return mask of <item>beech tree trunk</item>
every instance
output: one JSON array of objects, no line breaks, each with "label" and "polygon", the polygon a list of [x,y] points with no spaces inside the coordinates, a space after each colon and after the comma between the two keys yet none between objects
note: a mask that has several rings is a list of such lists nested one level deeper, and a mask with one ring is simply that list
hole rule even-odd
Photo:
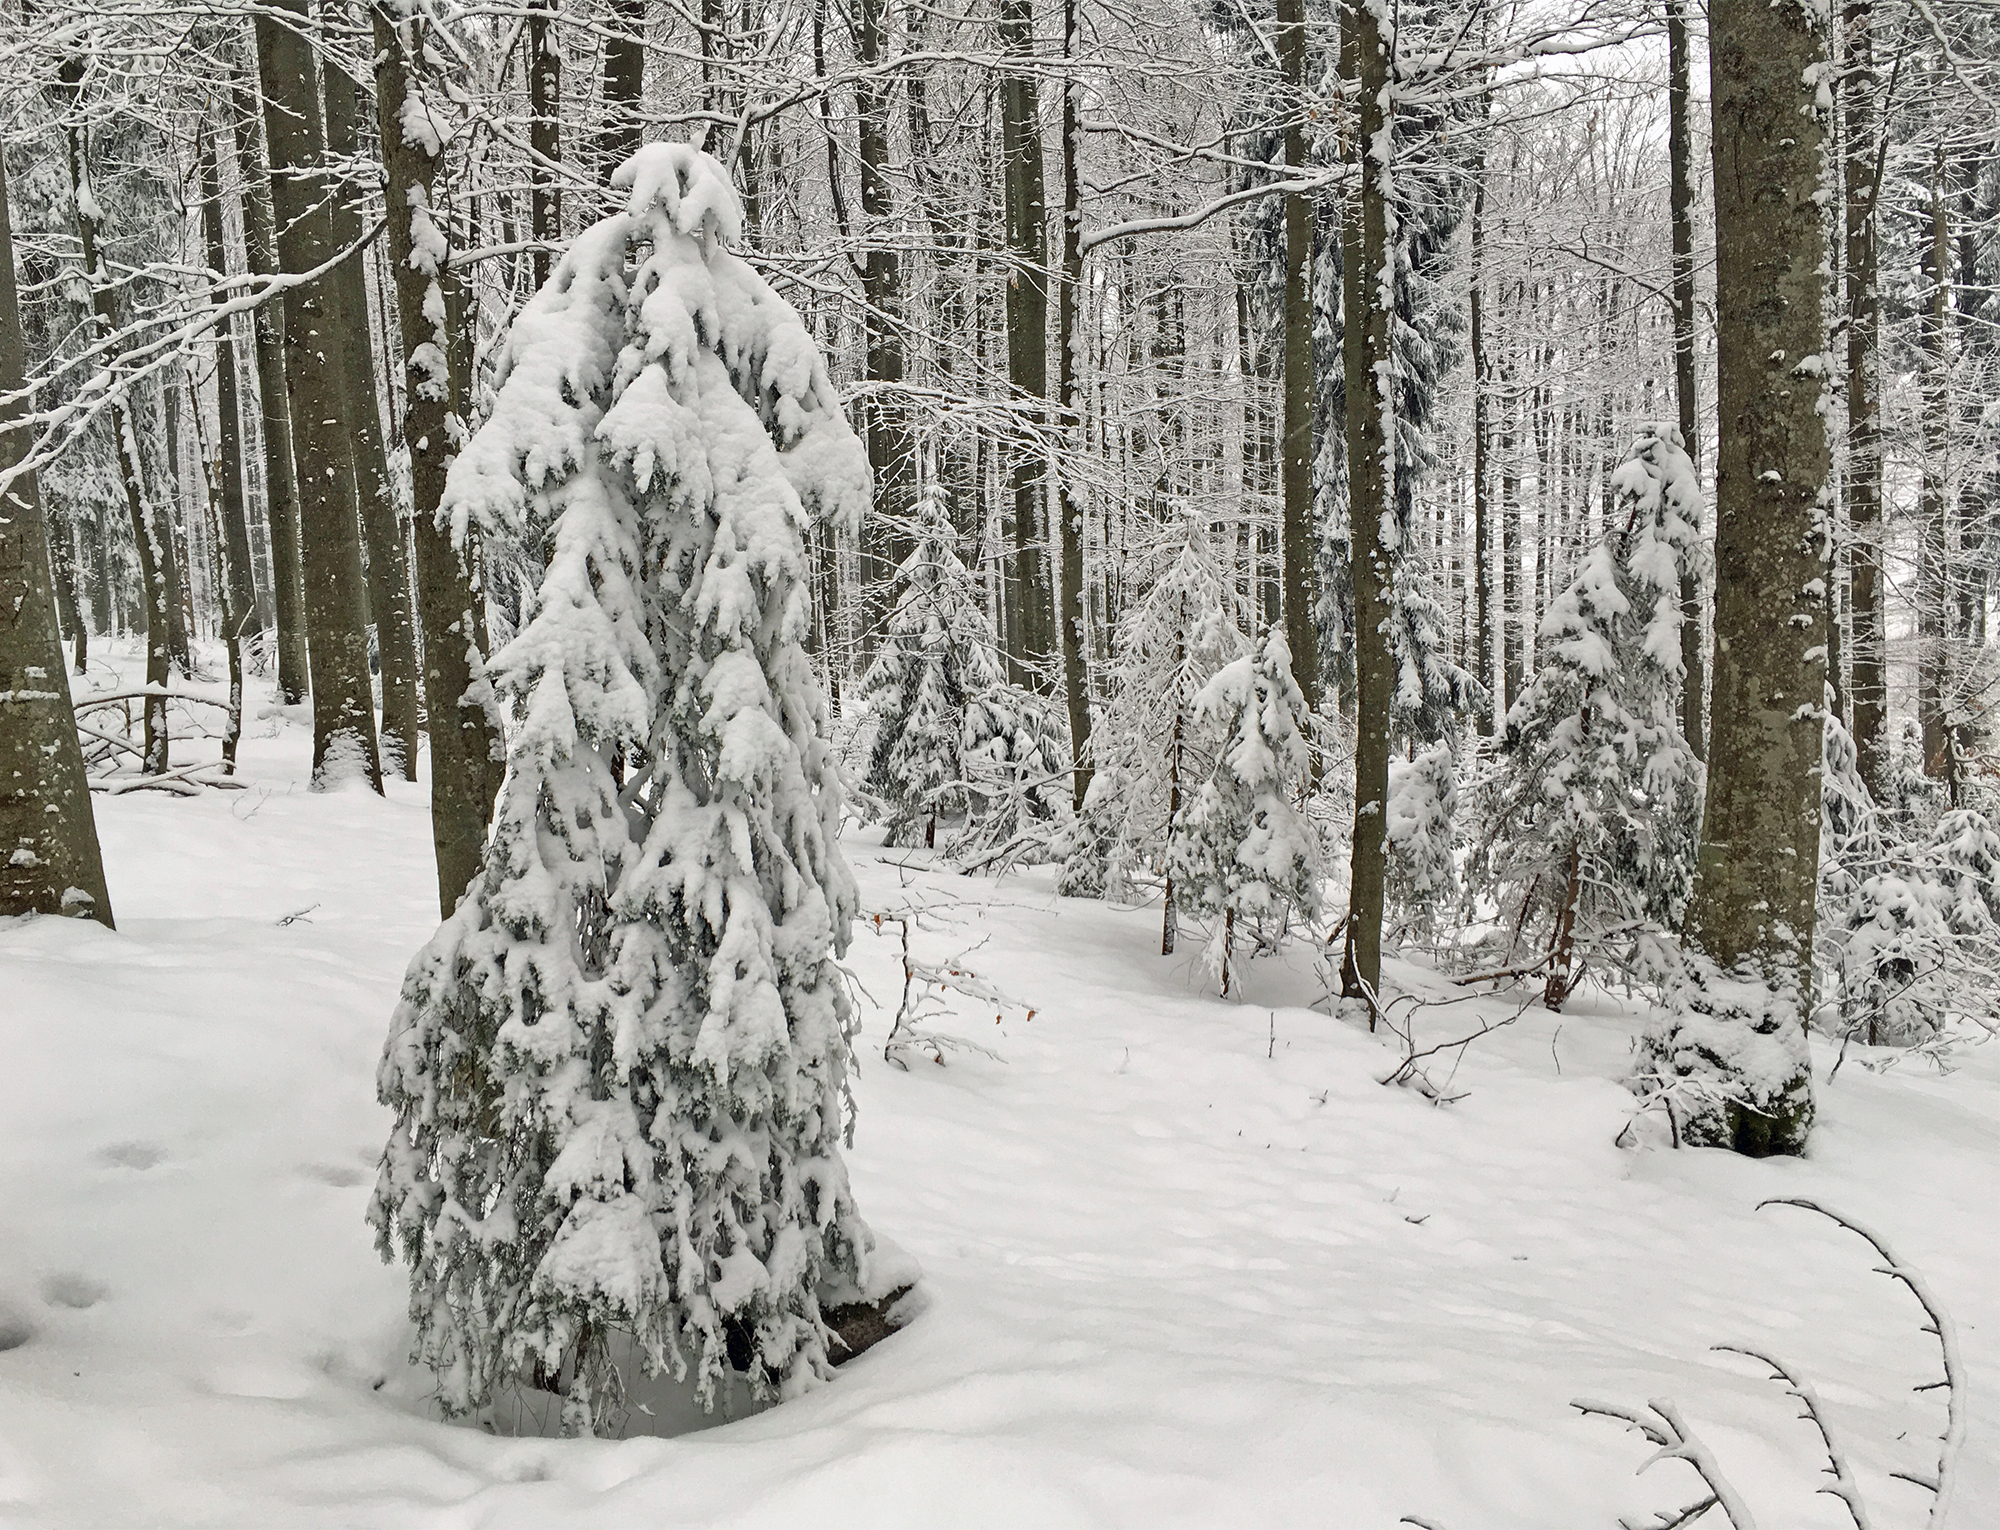
[{"label": "beech tree trunk", "polygon": [[[1038,505],[1043,492],[1047,454],[1042,437],[1048,393],[1047,340],[1049,268],[1046,225],[1044,157],[1037,76],[1018,63],[1001,76],[1001,99],[1006,243],[1009,261],[1005,291],[1005,317],[1010,384],[1022,426],[1015,436],[1011,474],[1013,529],[1012,583],[1016,620],[1009,624],[1007,649],[1014,679],[1044,686],[1046,663],[1053,651],[1053,603],[1047,577],[1047,552]],[[1029,0],[1000,0],[998,29],[1002,53],[1023,63],[1034,54],[1033,13]]]},{"label": "beech tree trunk", "polygon": [[1357,83],[1357,127],[1351,151],[1360,172],[1357,193],[1348,199],[1343,218],[1343,350],[1355,625],[1356,689],[1355,813],[1351,845],[1350,897],[1342,971],[1342,995],[1371,1001],[1379,994],[1386,846],[1386,809],[1394,665],[1385,624],[1390,610],[1393,546],[1384,544],[1384,523],[1393,510],[1393,382],[1389,375],[1395,299],[1387,218],[1393,132],[1388,84],[1391,37],[1383,33],[1384,12],[1359,4],[1342,15],[1342,76]]},{"label": "beech tree trunk", "polygon": [[529,127],[531,203],[530,210],[531,234],[537,245],[530,254],[535,289],[545,285],[554,261],[554,246],[560,241],[561,197],[557,168],[560,158],[561,54],[555,19],[558,0],[531,0],[526,33],[530,120]]},{"label": "beech tree trunk", "polygon": [[[1779,1041],[1762,1039],[1763,1026],[1801,1026],[1809,1003],[1821,818],[1821,760],[1826,657],[1826,563],[1818,529],[1830,460],[1821,403],[1827,383],[1822,288],[1824,213],[1819,197],[1822,127],[1812,82],[1827,63],[1824,41],[1803,8],[1749,0],[1710,0],[1711,85],[1717,241],[1718,414],[1715,652],[1707,805],[1686,933],[1688,943],[1726,973],[1762,981],[1772,998],[1760,1017],[1744,1018],[1743,1055],[1766,1057]],[[1706,1111],[1697,1145],[1731,1146],[1751,1154],[1799,1151],[1811,1123],[1810,1066],[1787,1079],[1755,1079],[1763,1109]]]},{"label": "beech tree trunk", "polygon": [[[351,434],[343,376],[332,281],[323,278],[287,292],[285,307],[286,377],[291,405],[296,480],[301,502],[302,566],[314,717],[313,782],[320,789],[357,774],[379,793],[381,778],[364,619],[364,577],[351,477],[343,471]],[[319,86],[308,42],[305,0],[272,0],[291,17],[285,25],[262,13],[254,21],[279,260],[284,271],[296,274],[316,270],[338,253],[319,177],[325,147]]]},{"label": "beech tree trunk", "polygon": [[1923,358],[1921,385],[1922,469],[1917,521],[1918,716],[1924,773],[1934,778],[1946,777],[1950,764],[1944,705],[1945,673],[1953,623],[1950,583],[1950,490],[1947,459],[1950,446],[1950,235],[1944,182],[1946,154],[1940,145],[1931,164],[1925,252],[1922,263],[1926,299],[1919,317],[1920,354]]},{"label": "beech tree trunk", "polygon": [[600,178],[604,179],[638,149],[642,140],[641,112],[644,94],[644,40],[646,25],[646,0],[611,0],[612,32],[604,39],[602,71],[603,120],[599,138]]},{"label": "beech tree trunk", "polygon": [[873,656],[898,568],[911,543],[906,528],[916,496],[916,450],[902,396],[907,365],[903,320],[903,268],[896,246],[889,178],[889,82],[879,74],[889,43],[886,0],[857,0],[852,28],[856,55],[864,73],[856,83],[857,142],[864,248],[860,270],[865,307],[863,431],[875,487],[873,503],[862,530],[860,568],[864,601],[857,662],[864,669]]},{"label": "beech tree trunk", "polygon": [[[1093,774],[1088,752],[1091,728],[1089,685],[1085,655],[1086,631],[1081,497],[1075,491],[1072,463],[1082,460],[1085,450],[1083,422],[1077,399],[1078,308],[1082,294],[1080,143],[1081,131],[1074,71],[1065,71],[1062,87],[1062,152],[1064,175],[1064,206],[1062,224],[1062,270],[1058,322],[1058,408],[1068,461],[1058,462],[1056,503],[1059,519],[1061,648],[1073,762],[1073,805],[1080,811]],[[1075,59],[1078,49],[1077,0],[1063,0],[1064,59]]]},{"label": "beech tree trunk", "polygon": [[[276,627],[278,692],[285,705],[297,705],[309,695],[310,675],[302,583],[299,498],[295,475],[289,392],[285,374],[286,311],[282,296],[263,302],[253,313],[253,331]],[[247,267],[252,275],[265,278],[277,274],[276,242],[254,94],[239,74],[231,79],[231,120],[240,186],[240,208]]]},{"label": "beech tree trunk", "polygon": [[[1304,194],[1288,194],[1283,207],[1285,254],[1283,389],[1281,433],[1281,535],[1283,607],[1294,676],[1308,711],[1316,716],[1320,700],[1318,638],[1315,617],[1315,552],[1317,544],[1312,483],[1314,384],[1311,294],[1312,203]],[[1306,109],[1307,42],[1303,0],[1277,0],[1277,49],[1284,81],[1284,155],[1289,174],[1301,175],[1306,164],[1303,117]],[[1315,750],[1313,776],[1319,776]]]},{"label": "beech tree trunk", "polygon": [[[114,923],[58,631],[43,513],[36,475],[30,469],[12,478],[0,499],[0,916],[47,914],[95,919],[110,928]],[[16,394],[25,385],[26,351],[18,303],[4,167],[0,164],[0,394]],[[26,433],[0,430],[0,481],[14,473],[25,454]],[[27,411],[24,399],[0,407],[0,425],[11,424]]]},{"label": "beech tree trunk", "polygon": [[[1696,362],[1696,303],[1692,208],[1693,204],[1690,57],[1685,0],[1665,0],[1669,49],[1669,125],[1671,276],[1677,414],[1684,448],[1699,471],[1700,457],[1698,438],[1699,414]],[[1706,757],[1706,655],[1701,618],[1701,589],[1692,559],[1685,562],[1681,578],[1683,689],[1681,707],[1682,731],[1697,759]]]},{"label": "beech tree trunk", "polygon": [[432,823],[441,914],[448,917],[478,871],[499,777],[495,732],[484,706],[469,698],[481,659],[473,615],[475,597],[466,550],[457,546],[437,516],[463,404],[448,362],[451,347],[447,326],[454,305],[444,298],[443,283],[451,279],[436,251],[446,225],[431,203],[442,156],[402,133],[413,61],[424,59],[421,19],[397,19],[403,8],[375,0],[371,10],[381,151],[387,178],[388,240],[402,340],[406,396],[403,432],[411,462],[415,549],[424,635],[423,679],[430,726]]},{"label": "beech tree trunk", "polygon": [[[378,399],[364,267],[358,255],[343,261],[331,278],[327,295],[345,394],[354,487],[367,553],[369,604],[374,621],[381,685],[380,745],[385,768],[399,768],[406,780],[415,780],[421,718],[415,646],[403,533],[388,466]],[[358,87],[340,68],[324,70],[328,152],[338,160],[360,154]],[[329,227],[336,247],[352,245],[364,234],[358,196],[335,196],[328,207]]]},{"label": "beech tree trunk", "polygon": [[[1491,508],[1491,377],[1486,347],[1484,286],[1487,141],[1482,133],[1474,168],[1474,193],[1470,224],[1470,279],[1468,303],[1469,358],[1473,376],[1473,555],[1472,560],[1474,631],[1472,663],[1477,680],[1489,692],[1475,720],[1479,733],[1490,738],[1498,731],[1500,689],[1496,675],[1493,636],[1493,528]],[[1482,115],[1490,119],[1490,94],[1482,102]]]}]

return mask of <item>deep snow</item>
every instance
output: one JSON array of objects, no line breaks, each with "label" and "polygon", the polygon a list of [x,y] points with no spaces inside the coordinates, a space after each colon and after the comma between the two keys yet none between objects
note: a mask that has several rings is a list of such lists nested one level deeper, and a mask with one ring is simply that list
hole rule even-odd
[{"label": "deep snow", "polygon": [[[244,743],[245,793],[96,800],[119,932],[54,920],[0,923],[0,1523],[12,1526],[1243,1526],[1390,1527],[1405,1513],[1457,1530],[1579,1530],[1696,1498],[1692,1472],[1672,1461],[1634,1477],[1650,1446],[1566,1406],[1573,1397],[1677,1400],[1770,1530],[1844,1526],[1809,1428],[1756,1365],[1708,1350],[1725,1341],[1769,1348],[1819,1387],[1884,1529],[1922,1524],[1929,1498],[1886,1473],[1930,1468],[1943,1409],[1917,1310],[1853,1238],[1798,1211],[1753,1209],[1767,1195],[1811,1195],[1875,1227],[1929,1276],[1959,1322],[1973,1413],[1955,1525],[1998,1524],[1999,1240],[2000,1048],[1967,1053],[1957,1073],[1847,1066],[1828,1088],[1810,1158],[1776,1162],[1613,1146],[1632,1104],[1617,1082],[1636,1022],[1594,991],[1559,1018],[1536,1009],[1468,1050],[1447,1108],[1375,1081],[1397,1061],[1393,1042],[1319,1012],[1311,950],[1247,964],[1244,1002],[1218,1000],[1187,928],[1179,958],[1158,957],[1158,911],[1056,899],[1050,870],[979,881],[849,835],[867,908],[934,903],[957,927],[918,937],[929,955],[986,940],[971,963],[1037,1012],[945,1022],[1001,1054],[897,1071],[879,1058],[889,1013],[865,1004],[853,1183],[862,1214],[923,1262],[927,1303],[919,1319],[803,1400],[676,1439],[511,1440],[434,1420],[425,1375],[406,1366],[403,1274],[378,1262],[361,1217],[388,1119],[373,1097],[375,1065],[404,963],[437,923],[423,787],[309,794],[306,728],[268,719]],[[849,959],[868,995],[894,1009],[896,936],[861,928]],[[1421,1039],[1439,1040],[1514,1009],[1503,1000],[1420,1016]],[[1396,984],[1444,986],[1399,964]]]}]

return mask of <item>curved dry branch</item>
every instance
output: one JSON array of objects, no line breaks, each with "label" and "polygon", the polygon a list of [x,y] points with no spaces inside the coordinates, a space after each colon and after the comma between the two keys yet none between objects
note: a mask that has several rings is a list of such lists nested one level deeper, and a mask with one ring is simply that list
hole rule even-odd
[{"label": "curved dry branch", "polygon": [[1719,1506],[1735,1530],[1756,1530],[1756,1523],[1745,1503],[1721,1471],[1720,1465],[1706,1444],[1688,1428],[1671,1399],[1651,1399],[1644,1410],[1579,1398],[1570,1405],[1586,1416],[1603,1416],[1632,1428],[1658,1448],[1638,1469],[1641,1474],[1659,1461],[1673,1459],[1684,1461],[1702,1478],[1711,1496],[1671,1515],[1662,1515],[1653,1527],[1630,1527],[1626,1530],[1671,1530],[1690,1523],[1711,1508]]},{"label": "curved dry branch", "polygon": [[1954,1324],[1922,1273],[1901,1262],[1878,1234],[1812,1200],[1800,1197],[1779,1197],[1760,1202],[1758,1209],[1773,1205],[1788,1205],[1818,1213],[1866,1241],[1884,1261],[1876,1271],[1904,1285],[1923,1309],[1929,1322],[1923,1331],[1935,1337],[1940,1344],[1943,1380],[1918,1386],[1917,1391],[1945,1389],[1947,1413],[1935,1475],[1898,1471],[1891,1475],[1929,1490],[1934,1494],[1928,1523],[1940,1527],[1947,1523],[1954,1489],[1956,1463],[1966,1432],[1964,1367]]},{"label": "curved dry branch", "polygon": [[1771,1380],[1780,1381],[1803,1408],[1802,1419],[1813,1424],[1820,1434],[1829,1465],[1821,1469],[1834,1478],[1834,1485],[1821,1487],[1816,1491],[1840,1498],[1847,1508],[1856,1530],[1874,1530],[1856,1480],[1827,1423],[1816,1392],[1809,1383],[1794,1375],[1785,1365],[1762,1351],[1744,1345],[1720,1344],[1711,1347],[1716,1351],[1734,1353],[1759,1361],[1771,1369]]}]

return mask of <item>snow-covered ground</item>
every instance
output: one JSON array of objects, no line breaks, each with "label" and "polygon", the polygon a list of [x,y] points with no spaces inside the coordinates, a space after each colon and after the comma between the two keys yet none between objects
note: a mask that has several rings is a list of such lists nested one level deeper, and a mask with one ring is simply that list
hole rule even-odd
[{"label": "snow-covered ground", "polygon": [[[971,881],[917,854],[848,843],[871,909],[931,901],[958,927],[918,937],[928,954],[986,940],[972,963],[1036,1014],[972,1012],[950,1024],[999,1053],[895,1070],[879,1058],[888,1014],[867,1009],[852,1176],[862,1213],[922,1260],[928,1303],[917,1320],[802,1401],[674,1439],[510,1439],[436,1421],[406,1354],[401,1271],[378,1263],[362,1214],[388,1118],[374,1101],[374,1068],[404,963],[437,922],[423,788],[317,796],[306,792],[307,730],[267,720],[244,745],[248,793],[97,800],[118,933],[48,919],[0,929],[0,1524],[25,1527],[1238,1526],[1392,1527],[1405,1514],[1456,1530],[1581,1530],[1696,1499],[1693,1473],[1674,1461],[1633,1477],[1651,1447],[1568,1403],[1674,1398],[1769,1530],[1843,1526],[1811,1428],[1757,1366],[1709,1346],[1764,1347],[1816,1384],[1884,1529],[1922,1524],[1929,1495],[1887,1475],[1930,1468],[1943,1415],[1934,1341],[1858,1240],[1800,1211],[1754,1209],[1768,1195],[1810,1195],[1877,1229],[1929,1276],[1959,1323],[1972,1416],[1955,1525],[2000,1525],[1999,1048],[1970,1053],[1956,1074],[1846,1066],[1827,1088],[1810,1158],[1772,1162],[1614,1146],[1632,1103],[1618,1083],[1635,1022],[1595,995],[1559,1018],[1535,1009],[1467,1051],[1448,1107],[1376,1082],[1397,1060],[1394,1042],[1323,1014],[1310,950],[1250,964],[1243,1001],[1222,1001],[1189,956],[1158,956],[1158,912],[1056,899],[1048,872]],[[899,982],[894,932],[858,930],[850,961],[867,991],[892,1009]],[[1420,1041],[1442,1040],[1513,1011],[1503,999],[1419,1016]],[[1445,986],[1416,967],[1394,967],[1398,985]]]}]

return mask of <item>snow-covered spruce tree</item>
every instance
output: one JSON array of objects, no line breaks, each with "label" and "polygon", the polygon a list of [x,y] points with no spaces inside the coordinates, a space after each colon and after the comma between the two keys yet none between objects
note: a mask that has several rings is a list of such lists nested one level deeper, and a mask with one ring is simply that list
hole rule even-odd
[{"label": "snow-covered spruce tree", "polygon": [[384,1257],[408,1262],[417,1355],[433,1368],[448,1413],[478,1409],[504,1380],[539,1381],[564,1393],[564,1428],[583,1433],[615,1421],[622,1389],[613,1336],[650,1372],[670,1366],[709,1404],[732,1366],[757,1397],[788,1396],[828,1374],[828,1308],[875,1297],[909,1272],[887,1269],[853,1204],[841,1155],[851,1011],[837,966],[856,900],[834,837],[842,795],[807,655],[803,531],[812,515],[855,520],[869,493],[865,461],[798,315],[728,249],[742,218],[725,170],[691,147],[653,144],[614,175],[628,206],[582,232],[512,328],[492,413],[452,466],[443,508],[457,523],[505,524],[546,544],[546,574],[489,674],[512,715],[506,771],[479,877],[409,970],[378,1075],[381,1098],[397,1113],[370,1210]]},{"label": "snow-covered spruce tree", "polygon": [[1680,730],[1680,575],[1699,526],[1700,486],[1674,426],[1644,429],[1611,480],[1616,503],[1604,538],[1585,554],[1570,586],[1553,601],[1541,625],[1538,671],[1505,720],[1492,812],[1476,868],[1517,948],[1525,937],[1541,945],[1547,968],[1545,1004],[1559,1009],[1577,980],[1577,960],[1613,938],[1626,947],[1676,925],[1689,890],[1702,798],[1702,771]]},{"label": "snow-covered spruce tree", "polygon": [[933,487],[917,509],[911,551],[896,572],[896,602],[874,662],[861,686],[866,719],[856,738],[868,786],[889,808],[891,842],[935,846],[939,816],[949,814],[956,829],[947,848],[958,855],[1032,854],[1065,812],[1061,787],[1065,742],[1062,720],[1053,707],[1007,679],[998,644],[972,576],[960,561],[942,495]]},{"label": "snow-covered spruce tree", "polygon": [[1206,957],[1226,996],[1231,988],[1235,926],[1240,917],[1274,920],[1294,909],[1309,919],[1319,912],[1321,875],[1318,839],[1291,802],[1309,767],[1305,702],[1291,674],[1290,652],[1282,626],[1274,625],[1260,649],[1223,667],[1203,687],[1195,700],[1194,723],[1214,740],[1214,765],[1174,824],[1168,855],[1174,896],[1183,912],[1215,919]]},{"label": "snow-covered spruce tree", "polygon": [[895,605],[861,691],[866,720],[859,734],[866,784],[888,807],[890,842],[935,846],[939,813],[968,814],[968,753],[991,746],[987,731],[992,712],[978,700],[1007,685],[995,637],[971,575],[956,554],[956,537],[935,489],[918,506],[913,548],[897,570]]},{"label": "snow-covered spruce tree", "polygon": [[[1192,787],[1208,770],[1207,744],[1191,730],[1195,697],[1217,671],[1249,650],[1239,622],[1237,593],[1219,565],[1205,529],[1184,509],[1171,536],[1156,550],[1144,599],[1127,609],[1116,627],[1108,703],[1092,735],[1096,768],[1058,888],[1065,893],[1128,899],[1141,878],[1171,874],[1167,854],[1170,829]],[[1163,954],[1173,953],[1177,905],[1169,884],[1163,928]]]}]

